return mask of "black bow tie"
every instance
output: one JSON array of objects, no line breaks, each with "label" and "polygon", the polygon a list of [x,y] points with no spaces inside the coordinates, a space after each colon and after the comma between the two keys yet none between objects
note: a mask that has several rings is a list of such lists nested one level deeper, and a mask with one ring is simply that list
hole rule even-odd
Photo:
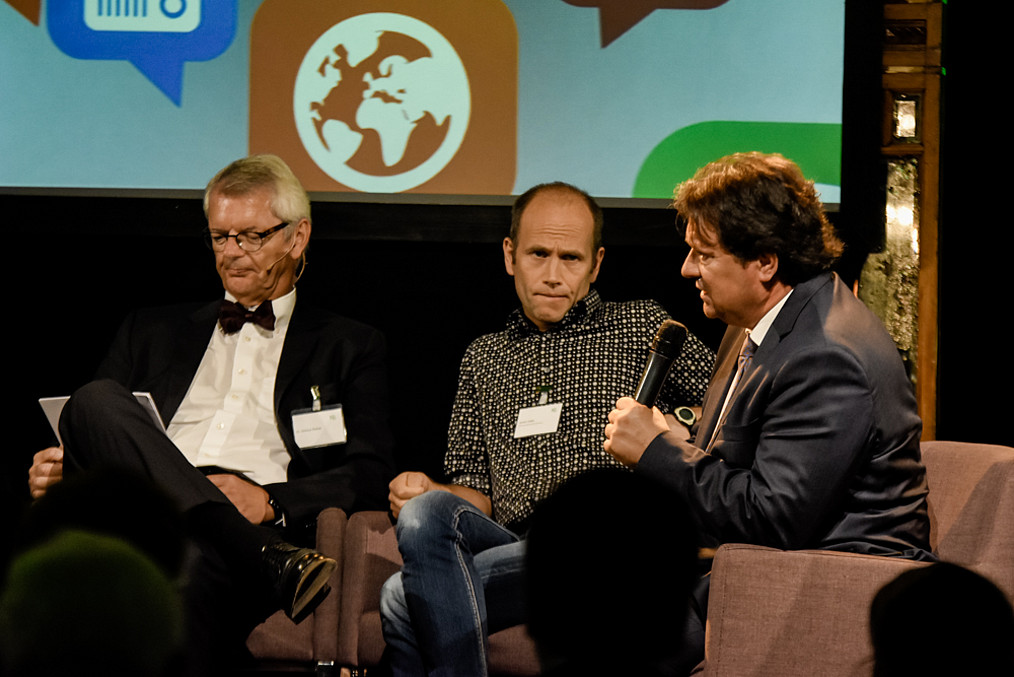
[{"label": "black bow tie", "polygon": [[273,330],[275,326],[275,318],[270,300],[266,300],[253,311],[247,310],[244,306],[224,299],[219,306],[219,322],[225,334],[232,334],[238,332],[246,322],[251,322],[268,330]]}]

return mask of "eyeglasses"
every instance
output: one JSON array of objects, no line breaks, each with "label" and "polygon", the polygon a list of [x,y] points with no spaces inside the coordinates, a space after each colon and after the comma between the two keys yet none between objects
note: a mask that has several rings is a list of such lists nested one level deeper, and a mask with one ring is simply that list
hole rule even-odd
[{"label": "eyeglasses", "polygon": [[290,222],[285,222],[260,232],[249,230],[233,234],[228,234],[208,229],[204,230],[204,240],[208,247],[215,251],[223,251],[229,239],[235,239],[237,246],[245,252],[254,252],[260,249],[267,238],[274,233],[288,226]]}]

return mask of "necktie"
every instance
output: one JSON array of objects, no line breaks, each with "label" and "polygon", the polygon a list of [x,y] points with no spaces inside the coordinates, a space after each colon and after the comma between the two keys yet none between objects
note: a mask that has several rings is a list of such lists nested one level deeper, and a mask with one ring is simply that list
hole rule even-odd
[{"label": "necktie", "polygon": [[746,367],[749,365],[758,346],[752,340],[747,334],[738,357],[738,365],[737,370],[730,388],[730,392],[734,391],[738,384]]},{"label": "necktie", "polygon": [[219,308],[219,322],[225,334],[232,334],[238,332],[246,322],[251,322],[268,330],[273,330],[275,325],[275,318],[270,300],[266,300],[253,311],[247,310],[244,306],[224,299]]},{"label": "necktie", "polygon": [[724,423],[725,419],[725,412],[735,395],[735,392],[745,370],[750,363],[757,347],[749,335],[747,335],[741,348],[737,362],[737,370],[731,382],[716,425],[708,445],[707,450],[709,451],[717,436],[717,433]]}]

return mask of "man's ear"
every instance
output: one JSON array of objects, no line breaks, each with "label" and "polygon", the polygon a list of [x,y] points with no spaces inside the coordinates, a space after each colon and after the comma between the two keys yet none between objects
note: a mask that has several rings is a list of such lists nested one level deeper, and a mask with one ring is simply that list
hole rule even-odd
[{"label": "man's ear", "polygon": [[294,260],[298,260],[302,255],[308,244],[312,228],[310,221],[304,218],[298,223],[292,236],[294,244],[288,255]]},{"label": "man's ear", "polygon": [[775,279],[778,269],[778,254],[770,253],[768,254],[762,254],[758,257],[757,262],[759,266],[759,271],[761,282],[768,283]]},{"label": "man's ear", "polygon": [[596,281],[605,252],[604,247],[600,247],[595,254],[593,266],[589,276],[589,282],[593,283]]},{"label": "man's ear", "polygon": [[503,247],[505,268],[508,275],[514,277],[514,264],[515,258],[514,245],[512,241],[509,237],[505,237],[503,241]]}]

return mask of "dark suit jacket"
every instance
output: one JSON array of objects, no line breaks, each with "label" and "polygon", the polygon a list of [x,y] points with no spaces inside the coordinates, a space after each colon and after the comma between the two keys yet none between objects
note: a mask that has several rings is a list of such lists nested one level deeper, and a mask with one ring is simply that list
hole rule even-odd
[{"label": "dark suit jacket", "polygon": [[782,308],[742,378],[721,426],[717,420],[746,332],[731,327],[723,340],[695,440],[703,448],[718,428],[710,454],[669,434],[656,437],[639,462],[638,471],[660,479],[686,497],[711,545],[726,542],[745,542],[787,549],[820,548],[923,557],[929,549],[925,473],[919,449],[921,426],[912,389],[894,344],[879,321],[834,274],[825,274],[798,285]]},{"label": "dark suit jacket", "polygon": [[[296,303],[288,328],[276,376],[274,395],[275,414],[279,433],[292,458],[288,467],[288,481],[265,486],[297,527],[312,522],[321,509],[335,505],[349,512],[366,509],[386,509],[389,480],[393,474],[392,439],[389,427],[384,339],[374,328],[318,309],[302,301]],[[97,373],[97,378],[110,378],[135,391],[150,391],[167,426],[190,386],[217,323],[218,301],[201,307],[191,305],[139,310],[128,316]],[[342,403],[348,435],[346,444],[304,450],[298,449],[293,436],[291,412],[312,406],[310,387],[318,384],[325,405]]]}]

